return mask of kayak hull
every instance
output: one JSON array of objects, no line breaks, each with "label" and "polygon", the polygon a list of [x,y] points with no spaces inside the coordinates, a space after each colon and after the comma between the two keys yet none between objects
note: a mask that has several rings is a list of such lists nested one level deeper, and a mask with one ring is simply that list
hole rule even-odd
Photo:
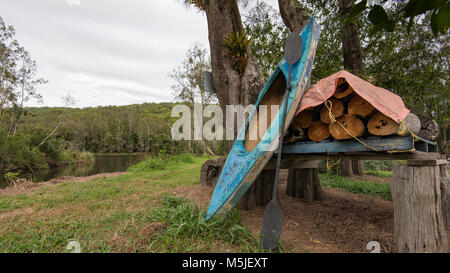
[{"label": "kayak hull", "polygon": [[[251,151],[247,151],[244,145],[247,130],[253,115],[257,115],[257,109],[266,94],[276,79],[280,77],[280,72],[285,76],[285,82],[288,77],[289,65],[283,58],[278,65],[272,74],[261,92],[255,105],[256,109],[250,114],[245,125],[241,130],[230,151],[219,178],[207,212],[206,218],[209,219],[215,215],[219,215],[223,216],[235,206],[252,184],[273,155],[279,143],[279,139],[282,114],[282,110],[278,111],[271,124],[260,141]],[[320,34],[320,30],[318,24],[312,18],[300,35],[302,36],[303,44],[303,50],[301,59],[292,67],[291,86],[293,87],[288,96],[288,103],[287,107],[285,128],[283,128],[283,133],[286,131],[296,113],[297,108],[310,81],[312,66]],[[284,101],[278,108],[283,110]],[[284,95],[285,90],[280,90]]]}]

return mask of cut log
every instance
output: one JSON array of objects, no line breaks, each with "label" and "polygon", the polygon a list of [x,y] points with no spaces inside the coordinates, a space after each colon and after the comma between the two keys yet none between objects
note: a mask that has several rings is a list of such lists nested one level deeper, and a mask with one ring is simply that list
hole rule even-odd
[{"label": "cut log", "polygon": [[396,244],[398,253],[415,253],[434,252],[447,253],[448,249],[448,243],[441,210],[440,171],[439,166],[419,166],[395,165],[393,169],[393,177],[391,185],[391,189],[394,207],[394,240]]},{"label": "cut log", "polygon": [[357,115],[363,118],[365,118],[369,116],[377,110],[368,102],[360,96],[356,95],[349,101],[348,108],[348,113]]},{"label": "cut log", "polygon": [[395,122],[395,121],[381,113],[382,112],[377,112],[369,120],[367,125],[369,133],[374,134],[372,135],[382,136],[391,135],[397,133],[399,130],[399,124]]},{"label": "cut log", "polygon": [[421,137],[430,140],[435,140],[438,138],[439,134],[439,127],[438,123],[434,120],[428,117],[421,115],[417,115],[420,120],[421,124],[421,129],[417,135]]},{"label": "cut log", "polygon": [[[338,118],[336,123],[331,123],[329,126],[329,132],[336,140],[351,139],[352,135],[356,137],[360,136],[364,133],[365,129],[364,123],[355,115],[347,114],[339,118]],[[342,127],[344,127],[351,135],[349,135]],[[342,126],[338,125],[341,124]]]},{"label": "cut log", "polygon": [[304,199],[308,201],[320,201],[324,200],[325,195],[319,181],[318,174],[318,168],[307,168],[305,169],[289,169],[288,177],[288,181],[286,191],[287,195],[298,198]]},{"label": "cut log", "polygon": [[284,142],[286,143],[295,142],[308,139],[307,138],[307,135],[305,131],[306,130],[299,127],[301,126],[297,126],[299,125],[294,123],[288,128],[287,132],[289,133],[285,136],[285,138]]},{"label": "cut log", "polygon": [[343,98],[347,96],[353,92],[353,90],[346,81],[342,84],[338,85],[334,94],[334,97],[339,99]]},{"label": "cut log", "polygon": [[[414,113],[409,113],[405,119],[400,125],[399,130],[397,133],[400,135],[405,135],[409,133],[410,130],[411,132],[417,136],[421,129],[421,124],[420,120],[417,115],[413,114]],[[406,129],[405,127],[406,125]]]},{"label": "cut log", "polygon": [[310,111],[306,110],[301,112],[296,116],[295,116],[292,122],[292,124],[296,124],[299,127],[303,129],[309,128],[312,123],[314,120],[314,115],[313,111]]},{"label": "cut log", "polygon": [[328,125],[323,123],[320,121],[314,121],[308,130],[308,135],[309,139],[313,141],[318,142],[322,141],[328,138],[329,138],[330,134],[329,130]]},{"label": "cut log", "polygon": [[221,171],[226,159],[225,157],[223,157],[216,159],[208,160],[202,165],[200,179],[200,184],[204,186],[208,186],[215,187]]},{"label": "cut log", "polygon": [[[343,116],[345,108],[343,102],[340,100],[335,99],[331,99],[331,111],[335,118],[337,118]],[[323,123],[328,124],[330,124],[331,121],[329,115],[329,111],[328,107],[324,105],[320,112],[320,119]]]}]

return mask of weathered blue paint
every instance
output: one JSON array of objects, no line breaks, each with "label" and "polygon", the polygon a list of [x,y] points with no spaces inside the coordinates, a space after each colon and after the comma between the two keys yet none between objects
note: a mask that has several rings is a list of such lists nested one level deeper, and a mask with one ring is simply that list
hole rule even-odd
[{"label": "weathered blue paint", "polygon": [[[240,199],[248,189],[274,153],[279,141],[279,128],[281,125],[282,111],[279,112],[258,145],[250,152],[246,151],[244,147],[245,134],[250,120],[256,112],[255,109],[249,116],[245,125],[240,132],[230,151],[215,188],[207,213],[206,218],[209,219],[216,214],[224,214],[237,204]],[[306,88],[311,75],[311,71],[317,45],[320,34],[320,29],[317,23],[312,18],[301,33],[303,41],[302,57],[292,68],[291,82],[290,83],[293,88],[289,94],[288,99],[286,125],[286,129],[295,113],[296,110]],[[278,74],[282,72],[287,80],[288,77],[289,65],[283,58],[265,85],[259,96],[255,106],[258,107],[262,99]],[[271,149],[263,148],[270,145]],[[284,103],[279,108],[283,109]]]},{"label": "weathered blue paint", "polygon": [[[327,153],[356,152],[373,152],[373,150],[353,139],[348,140],[327,140],[320,142],[305,141],[287,144],[284,145],[283,150],[283,154],[302,154]],[[421,151],[428,152],[428,145],[435,145],[437,144],[419,137],[417,141],[410,134],[403,136],[375,137],[365,138],[360,140],[380,152],[391,151],[407,151],[414,148]]]},{"label": "weathered blue paint", "polygon": [[[372,152],[374,151],[355,140],[351,139],[352,140],[328,140],[320,142],[313,142],[309,141],[303,142],[298,142],[284,145],[283,150],[283,154],[292,154],[315,153],[320,153],[359,152]],[[394,137],[380,138],[368,138],[362,139],[363,142],[379,151],[405,151],[414,148],[414,144],[411,136],[392,136]]]}]

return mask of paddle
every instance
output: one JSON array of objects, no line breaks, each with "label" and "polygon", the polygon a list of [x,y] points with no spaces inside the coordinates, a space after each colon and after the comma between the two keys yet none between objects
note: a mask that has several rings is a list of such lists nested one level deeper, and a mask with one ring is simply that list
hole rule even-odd
[{"label": "paddle", "polygon": [[274,187],[273,198],[266,207],[263,219],[262,231],[260,243],[264,250],[271,250],[277,247],[281,232],[282,216],[281,210],[277,202],[278,182],[281,158],[284,135],[284,131],[287,107],[289,93],[292,88],[290,84],[292,67],[300,58],[302,54],[302,37],[297,33],[290,33],[287,38],[284,56],[286,61],[289,65],[289,70],[286,91],[283,99],[284,103],[282,120],[282,124],[280,128],[279,145]]}]

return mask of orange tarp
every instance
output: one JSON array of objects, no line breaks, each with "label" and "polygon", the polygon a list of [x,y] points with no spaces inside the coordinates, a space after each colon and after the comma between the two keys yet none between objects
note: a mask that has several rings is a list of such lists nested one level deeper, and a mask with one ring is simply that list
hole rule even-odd
[{"label": "orange tarp", "polygon": [[319,105],[323,103],[328,99],[333,96],[340,78],[344,78],[357,94],[367,101],[378,110],[398,123],[399,121],[403,121],[410,111],[406,108],[402,99],[397,95],[385,89],[376,86],[344,70],[342,70],[321,80],[309,89],[303,97],[296,114],[299,113],[305,109]]}]

